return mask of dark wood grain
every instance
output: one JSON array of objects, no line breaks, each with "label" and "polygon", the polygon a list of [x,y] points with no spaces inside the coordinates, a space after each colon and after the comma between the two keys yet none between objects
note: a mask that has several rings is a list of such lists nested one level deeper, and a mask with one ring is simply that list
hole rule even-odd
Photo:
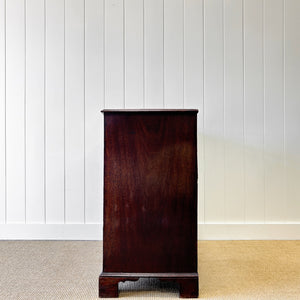
[{"label": "dark wood grain", "polygon": [[[151,276],[166,278],[172,273],[181,274],[194,274],[186,277],[181,276],[182,295],[188,295],[188,290],[195,289],[195,274],[197,274],[197,161],[196,138],[196,110],[170,111],[105,111],[104,192],[104,203],[103,280],[114,280],[106,273],[123,274],[142,273]],[[102,283],[102,290],[110,290]]]}]

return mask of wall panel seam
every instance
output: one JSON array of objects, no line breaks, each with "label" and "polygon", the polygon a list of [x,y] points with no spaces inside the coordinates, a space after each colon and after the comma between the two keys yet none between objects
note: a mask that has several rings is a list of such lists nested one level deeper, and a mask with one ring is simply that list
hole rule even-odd
[{"label": "wall panel seam", "polygon": [[262,0],[262,52],[263,66],[262,64],[263,72],[263,182],[263,188],[264,210],[263,214],[264,218],[264,223],[266,223],[266,170],[265,160],[266,142],[266,92],[266,86],[265,84],[266,80],[265,75],[266,77],[266,69],[265,58],[266,54],[265,49],[265,42],[266,26],[265,21],[266,23],[265,8],[265,0]]},{"label": "wall panel seam", "polygon": [[222,0],[222,33],[223,61],[223,162],[224,174],[223,172],[224,188],[223,206],[224,208],[223,215],[224,223],[226,223],[226,197],[225,193],[226,189],[226,142],[225,135],[226,137],[226,130],[225,132],[226,126],[226,113],[225,115],[226,104],[225,91],[226,93],[225,80],[225,70],[226,66],[225,59],[225,0]]},{"label": "wall panel seam", "polygon": [[186,1],[182,0],[182,7],[183,25],[183,38],[182,42],[183,58],[182,64],[183,66],[183,72],[182,76],[183,84],[183,91],[182,100],[183,106],[181,107],[185,108],[185,74],[185,2]]},{"label": "wall panel seam", "polygon": [[125,50],[125,38],[126,33],[125,28],[126,27],[125,20],[126,15],[125,14],[125,0],[122,0],[123,8],[122,6],[123,21],[122,25],[123,25],[122,31],[123,29],[122,35],[123,39],[122,44],[123,42],[123,108],[126,108],[126,74],[125,69],[127,66],[126,67],[126,62],[125,55],[126,57]]},{"label": "wall panel seam", "polygon": [[143,17],[142,15],[143,21],[143,53],[143,67],[142,65],[143,71],[143,103],[143,108],[145,108],[145,0],[143,0],[143,5],[142,9]]},{"label": "wall panel seam", "polygon": [[288,211],[287,204],[287,165],[286,144],[286,43],[286,1],[282,0],[283,10],[282,8],[283,18],[283,46],[282,44],[283,50],[283,102],[283,147],[284,173],[284,209],[285,207],[284,218],[286,223],[288,222],[287,217],[287,209]]},{"label": "wall panel seam", "polygon": [[25,225],[27,222],[27,180],[26,176],[27,170],[27,153],[26,149],[27,145],[27,105],[26,105],[27,100],[26,96],[27,90],[27,79],[26,81],[27,65],[26,61],[27,59],[27,36],[26,32],[27,28],[26,24],[27,20],[26,16],[27,2],[28,1],[24,0],[24,130],[24,181],[24,215]]},{"label": "wall panel seam", "polygon": [[63,45],[64,51],[63,56],[64,54],[63,61],[64,59],[63,74],[63,84],[64,96],[63,94],[64,99],[63,110],[64,108],[63,117],[64,128],[63,131],[64,135],[63,139],[64,139],[63,143],[64,151],[63,149],[64,163],[64,184],[63,182],[64,190],[64,224],[66,224],[66,88],[65,90],[66,84],[66,45],[65,40],[66,30],[66,0],[64,0],[64,17],[63,22],[64,26],[63,39]]},{"label": "wall panel seam", "polygon": [[242,35],[243,43],[242,41],[243,55],[242,53],[243,59],[243,183],[244,187],[243,188],[244,192],[243,203],[243,214],[244,223],[246,223],[246,178],[245,174],[246,166],[246,160],[245,155],[246,157],[245,148],[246,144],[245,137],[245,128],[246,124],[245,119],[246,112],[245,111],[246,106],[245,105],[245,0],[242,0]]},{"label": "wall panel seam", "polygon": [[106,70],[105,49],[106,31],[105,33],[106,27],[106,14],[105,7],[106,9],[105,1],[107,0],[103,0],[103,36],[103,58],[102,56],[103,62],[103,103],[104,109],[106,106]]},{"label": "wall panel seam", "polygon": [[44,0],[44,63],[43,69],[44,67],[44,83],[43,81],[44,87],[44,133],[44,223],[46,224],[47,221],[46,216],[47,216],[46,207],[47,202],[46,197],[46,167],[47,169],[46,160],[46,0]]},{"label": "wall panel seam", "polygon": [[83,222],[85,225],[86,221],[86,0],[84,0],[83,3],[83,57],[83,99],[83,151],[83,199],[84,197],[83,202],[84,202],[83,207],[84,210],[83,215]]},{"label": "wall panel seam", "polygon": [[5,145],[4,148],[5,154],[4,152],[5,168],[4,173],[5,173],[4,177],[5,183],[4,182],[5,196],[5,219],[4,221],[6,225],[7,223],[7,125],[6,127],[7,121],[6,107],[7,105],[7,88],[6,90],[7,83],[6,79],[7,79],[6,59],[7,45],[6,41],[7,33],[7,22],[6,13],[7,15],[6,8],[6,1],[8,0],[4,0],[4,51],[4,59],[5,57],[4,64],[4,78],[5,82],[4,83],[4,116],[4,141]]},{"label": "wall panel seam", "polygon": [[163,1],[162,5],[163,3],[163,24],[162,32],[163,38],[162,37],[163,51],[163,82],[162,86],[163,90],[163,108],[165,108],[165,37],[164,39],[165,35],[165,0],[161,0]]},{"label": "wall panel seam", "polygon": [[206,142],[205,125],[204,117],[205,115],[205,1],[207,0],[203,0],[202,4],[203,24],[203,115],[202,126],[203,126],[202,130],[203,130],[202,134],[203,134],[203,173],[204,173],[203,178],[203,187],[204,201],[203,210],[204,210],[203,215],[203,219],[204,225],[206,222],[206,196],[205,198],[206,192],[205,185],[206,181],[205,178],[206,172],[205,153],[206,147],[205,140]]}]

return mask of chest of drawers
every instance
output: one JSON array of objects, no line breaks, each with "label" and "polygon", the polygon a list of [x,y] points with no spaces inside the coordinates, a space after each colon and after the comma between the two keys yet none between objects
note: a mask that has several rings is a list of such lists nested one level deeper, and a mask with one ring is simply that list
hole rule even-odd
[{"label": "chest of drawers", "polygon": [[197,250],[197,110],[104,110],[104,217],[103,240],[103,271],[99,278],[99,297],[118,297],[118,281],[137,280],[142,277],[153,277],[178,282],[180,297],[198,297]]}]

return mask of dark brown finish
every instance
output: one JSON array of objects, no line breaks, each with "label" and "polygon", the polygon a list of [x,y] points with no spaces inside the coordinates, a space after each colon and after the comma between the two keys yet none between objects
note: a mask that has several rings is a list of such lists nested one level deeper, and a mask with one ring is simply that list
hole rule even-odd
[{"label": "dark brown finish", "polygon": [[140,277],[154,277],[164,280],[174,280],[180,285],[180,297],[194,297],[198,295],[197,252],[197,162],[196,139],[196,110],[167,110],[135,111],[105,110],[104,114],[105,136],[104,173],[104,228],[103,271],[99,279],[99,297],[118,297],[118,281],[131,280],[136,280]]},{"label": "dark brown finish", "polygon": [[177,280],[177,282],[179,285],[179,289],[180,297],[183,298],[198,298],[198,293],[199,295],[198,288],[198,275],[193,278],[181,278]]},{"label": "dark brown finish", "polygon": [[109,112],[126,113],[135,112],[139,113],[150,112],[164,112],[162,113],[171,112],[192,112],[196,113],[199,111],[196,109],[138,109],[140,110],[134,109],[105,109],[100,112],[106,113],[104,112]]},{"label": "dark brown finish", "polygon": [[198,273],[193,274],[189,273],[186,277],[185,274],[170,274],[172,273],[164,274],[140,274],[140,273],[132,275],[129,274],[125,275],[122,272],[117,275],[113,275],[108,273],[103,272],[99,278],[99,297],[104,298],[111,298],[119,296],[118,289],[118,283],[128,281],[136,281],[142,277],[154,277],[162,281],[171,281],[176,282],[179,286],[179,293],[181,298],[198,298]]}]

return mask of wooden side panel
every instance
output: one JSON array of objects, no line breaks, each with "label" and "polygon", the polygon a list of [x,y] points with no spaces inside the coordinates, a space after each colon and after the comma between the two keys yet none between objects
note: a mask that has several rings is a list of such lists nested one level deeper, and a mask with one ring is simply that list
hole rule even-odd
[{"label": "wooden side panel", "polygon": [[147,272],[151,273],[164,272],[197,272],[197,266],[197,198],[196,117],[195,113],[105,113],[105,145],[104,230],[104,272]]}]

